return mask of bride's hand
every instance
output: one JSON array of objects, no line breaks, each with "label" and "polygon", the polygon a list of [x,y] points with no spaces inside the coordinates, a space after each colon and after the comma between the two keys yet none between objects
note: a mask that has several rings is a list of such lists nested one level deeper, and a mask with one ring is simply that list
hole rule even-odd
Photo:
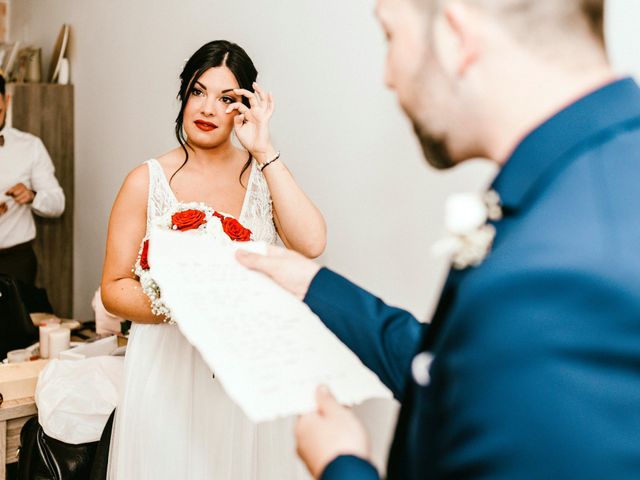
[{"label": "bride's hand", "polygon": [[249,91],[245,89],[234,89],[234,93],[241,95],[249,99],[250,108],[240,102],[232,103],[225,112],[230,113],[237,109],[238,113],[234,120],[234,129],[239,140],[244,148],[260,161],[260,157],[264,157],[270,155],[274,150],[270,140],[269,126],[269,122],[274,110],[274,100],[272,94],[265,92],[257,83],[253,83],[255,93]]}]

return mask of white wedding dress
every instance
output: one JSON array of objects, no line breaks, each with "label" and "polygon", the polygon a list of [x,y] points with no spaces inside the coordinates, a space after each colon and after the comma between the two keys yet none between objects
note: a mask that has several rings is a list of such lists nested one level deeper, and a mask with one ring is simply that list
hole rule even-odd
[{"label": "white wedding dress", "polygon": [[[182,335],[174,324],[133,324],[125,357],[124,388],[116,414],[110,449],[108,478],[120,480],[205,480],[293,480],[310,478],[295,453],[294,418],[254,425],[229,398],[199,354]],[[271,243],[277,241],[272,215],[271,200],[266,180],[253,162],[239,221],[252,231],[255,239]],[[151,219],[177,204],[177,200],[159,163],[154,159],[147,161],[150,177],[148,201],[147,229]]]}]

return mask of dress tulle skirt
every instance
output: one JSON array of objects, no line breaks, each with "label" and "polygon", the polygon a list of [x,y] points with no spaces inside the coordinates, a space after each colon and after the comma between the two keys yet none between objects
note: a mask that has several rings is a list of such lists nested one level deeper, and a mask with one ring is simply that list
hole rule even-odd
[{"label": "dress tulle skirt", "polygon": [[116,414],[111,443],[108,478],[120,480],[204,479],[211,480],[293,480],[310,478],[295,453],[294,422],[292,418],[257,425],[253,424],[229,398],[195,349],[187,342],[176,326],[135,324],[132,328],[125,360],[124,389]]}]

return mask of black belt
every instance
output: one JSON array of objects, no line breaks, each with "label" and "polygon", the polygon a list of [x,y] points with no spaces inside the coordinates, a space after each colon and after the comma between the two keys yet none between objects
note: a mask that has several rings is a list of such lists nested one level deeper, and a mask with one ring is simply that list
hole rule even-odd
[{"label": "black belt", "polygon": [[32,248],[33,241],[29,241],[24,243],[19,244],[6,248],[0,250],[0,255],[6,255],[19,253],[26,252],[33,249]]}]

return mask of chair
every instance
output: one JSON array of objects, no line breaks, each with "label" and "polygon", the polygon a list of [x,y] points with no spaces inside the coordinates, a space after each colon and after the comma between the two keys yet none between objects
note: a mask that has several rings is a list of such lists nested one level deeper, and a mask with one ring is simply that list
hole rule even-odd
[{"label": "chair", "polygon": [[28,287],[21,285],[11,276],[0,273],[0,360],[7,356],[7,352],[14,349],[25,348],[38,340],[38,329],[34,326],[29,314],[30,310],[26,304],[43,311],[51,313],[52,309],[43,291],[34,287]]}]

